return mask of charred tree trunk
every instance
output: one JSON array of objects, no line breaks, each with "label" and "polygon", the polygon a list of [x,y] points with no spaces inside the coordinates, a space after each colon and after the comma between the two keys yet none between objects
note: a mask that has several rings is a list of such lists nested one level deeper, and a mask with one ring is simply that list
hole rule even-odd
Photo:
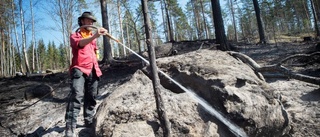
[{"label": "charred tree trunk", "polygon": [[226,38],[225,32],[224,25],[222,17],[220,4],[219,0],[211,0],[213,13],[214,19],[214,24],[217,44],[221,44],[218,47],[219,50],[225,51],[229,51],[230,49],[229,45]]},{"label": "charred tree trunk", "polygon": [[266,41],[263,27],[262,23],[262,19],[261,18],[259,5],[257,0],[253,0],[254,7],[256,15],[257,22],[259,33],[260,40],[259,43],[266,44]]},{"label": "charred tree trunk", "polygon": [[164,137],[169,137],[171,136],[170,129],[170,123],[168,119],[166,114],[165,109],[163,102],[163,100],[160,93],[160,82],[158,74],[157,65],[156,67],[155,53],[154,46],[152,40],[152,35],[150,17],[148,11],[147,0],[141,0],[143,6],[142,7],[144,18],[145,29],[146,35],[146,42],[147,44],[149,57],[151,70],[152,74],[152,79],[154,91],[154,93],[156,101],[157,110],[161,126],[163,130],[163,133]]}]

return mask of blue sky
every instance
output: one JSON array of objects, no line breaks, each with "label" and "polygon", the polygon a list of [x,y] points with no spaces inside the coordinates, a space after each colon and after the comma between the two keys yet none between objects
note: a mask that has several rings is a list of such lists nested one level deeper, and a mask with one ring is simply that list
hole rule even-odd
[{"label": "blue sky", "polygon": [[[36,39],[39,40],[39,39],[43,39],[46,45],[47,45],[49,41],[54,41],[57,46],[63,41],[61,32],[51,29],[57,27],[51,17],[48,16],[46,12],[43,8],[42,5],[45,4],[44,2],[43,4],[39,4],[35,9],[35,12],[37,12],[37,20],[39,21],[36,21],[37,25],[36,31],[37,31]],[[99,24],[103,24],[101,22],[100,5],[93,5],[89,7],[89,11],[91,11],[95,14],[97,19],[98,19]],[[186,0],[178,0],[178,2],[181,6],[184,9],[187,2]],[[159,22],[162,22],[162,18],[160,16],[159,18]],[[156,5],[160,5],[159,2],[155,2]],[[161,15],[161,13],[159,10],[158,14]],[[89,2],[91,1],[93,0],[89,0]],[[24,2],[28,2],[30,1],[26,1]],[[29,12],[31,11],[26,11]],[[223,1],[225,0],[221,0]]]},{"label": "blue sky", "polygon": [[[51,17],[48,16],[46,12],[43,8],[42,5],[44,4],[38,4],[34,10],[34,12],[37,12],[36,23],[36,33],[37,31],[36,38],[37,40],[42,39],[43,39],[46,45],[47,45],[49,41],[54,41],[57,46],[63,41],[61,32],[51,29],[57,27]],[[100,5],[94,5],[90,7],[89,11],[92,11],[95,15],[96,13],[96,18],[98,18],[98,20],[102,25],[100,18]],[[180,0],[178,1],[182,8],[184,8],[186,3],[186,0]],[[26,1],[24,2],[28,2],[24,4],[28,4],[29,7],[29,2],[30,1]],[[30,12],[28,9],[26,12]],[[30,27],[30,32],[31,30],[31,25]],[[28,39],[32,37],[30,35],[30,37]],[[160,11],[159,14],[161,15]]]}]

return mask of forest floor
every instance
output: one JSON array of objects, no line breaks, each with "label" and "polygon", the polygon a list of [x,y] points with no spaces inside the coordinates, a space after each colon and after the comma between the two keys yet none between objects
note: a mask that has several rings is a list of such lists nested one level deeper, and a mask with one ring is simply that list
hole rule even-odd
[{"label": "forest floor", "polygon": [[[285,108],[288,112],[291,120],[291,127],[289,135],[294,137],[311,136],[320,136],[320,89],[319,85],[312,84],[285,77],[265,77],[267,82],[281,95],[281,100]],[[240,46],[239,51],[249,56],[256,61],[259,65],[263,66],[276,64],[280,61],[284,59],[289,56],[297,54],[308,54],[317,51],[316,47],[316,43],[310,42],[298,42],[294,43],[283,43],[263,45],[246,45],[244,44]],[[306,63],[311,58],[298,59],[289,61],[285,64],[282,64],[294,72],[315,77],[320,77],[320,60],[319,55],[315,62],[307,64],[303,66],[297,66],[297,64]]]},{"label": "forest floor", "polygon": [[[320,136],[320,86],[292,79],[281,77],[276,78],[266,78],[266,80],[272,87],[276,89],[281,96],[281,100],[285,108],[289,114],[291,124],[290,135],[293,136]],[[63,73],[52,74],[44,77],[35,77],[31,78],[23,77],[0,79],[0,109],[9,111],[8,106],[14,106],[14,104],[20,104],[25,101],[25,92],[33,88],[41,83],[45,83],[52,86],[55,90],[59,85],[64,87],[55,93],[55,102],[66,102],[66,97],[69,89],[68,85],[70,81],[64,82],[68,77],[67,71]],[[239,51],[249,56],[257,62],[260,66],[275,64],[289,55],[315,52],[316,50],[315,42],[296,42],[294,43],[284,43],[260,45],[244,44],[239,43],[235,44]],[[99,85],[100,89],[112,90],[128,79],[128,76],[132,75],[140,67],[131,68],[127,66],[107,66],[102,67],[104,75]],[[320,63],[318,58],[318,62],[306,65],[302,67],[290,67],[293,71],[316,77],[320,77]],[[3,119],[0,119],[0,136],[9,135],[7,134],[1,135],[7,131],[13,132],[5,128]],[[18,110],[16,108],[10,110]],[[5,113],[2,110],[0,113]],[[62,84],[59,82],[64,81]]]}]

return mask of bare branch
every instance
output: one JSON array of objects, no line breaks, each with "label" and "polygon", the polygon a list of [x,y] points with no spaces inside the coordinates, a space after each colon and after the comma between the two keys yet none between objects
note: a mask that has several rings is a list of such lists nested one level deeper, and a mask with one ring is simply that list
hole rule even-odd
[{"label": "bare branch", "polygon": [[[234,57],[239,59],[250,66],[254,71],[261,72],[278,72],[288,77],[289,78],[291,78],[306,82],[318,85],[320,85],[320,78],[318,77],[309,76],[301,74],[294,72],[283,66],[281,64],[286,61],[290,59],[302,57],[312,57],[320,54],[320,52],[316,52],[311,54],[298,54],[287,57],[279,62],[279,63],[262,67],[258,64],[252,59],[248,56],[244,54],[236,52],[228,51],[227,53],[233,56]],[[258,76],[260,77],[259,74]]]}]

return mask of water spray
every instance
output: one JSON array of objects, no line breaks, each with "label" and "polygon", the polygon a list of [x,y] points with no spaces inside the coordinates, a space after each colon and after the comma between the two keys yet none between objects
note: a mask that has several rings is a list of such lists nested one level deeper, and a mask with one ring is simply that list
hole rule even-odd
[{"label": "water spray", "polygon": [[[186,88],[169,76],[169,75],[158,69],[156,70],[174,83],[178,86],[190,96],[194,99],[207,110],[210,114],[214,116],[229,128],[230,131],[235,135],[239,137],[247,137],[247,134],[238,126],[231,121],[226,118],[219,112],[209,105],[210,104],[197,95],[192,91]],[[149,65],[150,64],[149,61],[144,58],[134,51],[132,50],[122,43],[117,39],[108,33],[107,32],[102,35],[104,35],[115,41],[134,54],[144,61],[146,63]],[[80,27],[89,27],[97,29],[97,27],[96,26],[88,25],[84,25]]]}]

